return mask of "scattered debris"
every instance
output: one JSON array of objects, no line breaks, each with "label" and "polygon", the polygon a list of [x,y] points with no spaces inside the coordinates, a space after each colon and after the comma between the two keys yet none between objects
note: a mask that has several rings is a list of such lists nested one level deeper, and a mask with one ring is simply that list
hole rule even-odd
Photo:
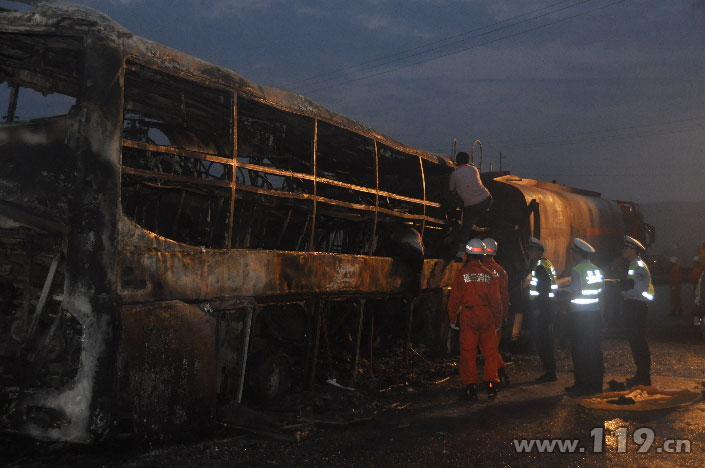
[{"label": "scattered debris", "polygon": [[287,426],[280,426],[276,420],[260,412],[255,411],[237,403],[233,402],[220,408],[217,414],[217,419],[223,426],[235,429],[244,432],[277,440],[288,441],[298,441],[308,431],[290,431]]},{"label": "scattered debris", "polygon": [[651,386],[637,386],[630,390],[618,392],[612,392],[585,399],[580,402],[580,405],[587,408],[605,410],[615,409],[633,411],[645,411],[672,408],[689,404],[702,398],[700,393],[687,390],[668,389],[668,390],[661,389]]},{"label": "scattered debris", "polygon": [[352,391],[356,391],[356,389],[352,387],[343,386],[336,381],[336,379],[329,379],[325,382],[336,387],[346,390]]},{"label": "scattered debris", "polygon": [[626,390],[626,386],[624,382],[619,382],[613,379],[608,382],[608,383],[610,390],[615,391],[617,391]]},{"label": "scattered debris", "polygon": [[633,405],[635,404],[635,400],[629,397],[627,397],[623,395],[620,396],[620,397],[614,400],[608,400],[607,402],[611,404],[620,405]]}]

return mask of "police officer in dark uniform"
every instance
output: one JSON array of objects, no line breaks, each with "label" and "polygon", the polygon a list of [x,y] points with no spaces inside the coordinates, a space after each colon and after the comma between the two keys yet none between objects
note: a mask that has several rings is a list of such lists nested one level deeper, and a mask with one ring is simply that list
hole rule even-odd
[{"label": "police officer in dark uniform", "polygon": [[532,334],[537,352],[541,360],[544,373],[535,380],[540,383],[557,381],[556,372],[556,366],[553,349],[553,337],[554,313],[551,300],[554,296],[554,292],[557,288],[556,275],[555,270],[550,261],[543,257],[545,246],[537,239],[532,237],[528,240],[526,251],[532,269],[529,287],[529,299],[533,325],[533,330]]},{"label": "police officer in dark uniform", "polygon": [[601,328],[602,323],[600,297],[604,287],[604,274],[600,269],[590,262],[589,257],[596,251],[590,244],[579,238],[574,238],[571,250],[578,260],[571,272],[571,292],[570,309],[568,318],[571,342],[571,350],[575,381],[574,385],[564,388],[569,394],[580,395],[600,393],[602,389],[604,370],[604,362],[601,347]]},{"label": "police officer in dark uniform", "polygon": [[637,240],[629,236],[625,236],[622,251],[622,257],[629,261],[629,266],[626,279],[620,280],[620,289],[625,300],[624,321],[631,350],[636,367],[636,376],[627,379],[626,383],[628,387],[639,385],[651,385],[650,371],[651,363],[650,352],[646,336],[647,304],[654,300],[654,287],[651,281],[650,273],[646,264],[640,257],[641,253],[645,251],[645,247]]}]

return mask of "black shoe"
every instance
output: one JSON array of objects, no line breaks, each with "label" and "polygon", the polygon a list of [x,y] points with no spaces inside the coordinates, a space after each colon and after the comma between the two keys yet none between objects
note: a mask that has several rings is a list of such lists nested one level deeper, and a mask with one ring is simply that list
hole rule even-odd
[{"label": "black shoe", "polygon": [[492,400],[496,398],[497,394],[497,384],[494,382],[486,382],[488,393],[488,400]]},{"label": "black shoe", "polygon": [[470,401],[476,401],[478,400],[477,389],[477,385],[475,384],[470,384],[466,386],[465,393],[465,398]]},{"label": "black shoe", "polygon": [[640,385],[649,386],[651,385],[651,381],[650,376],[643,377],[641,376],[633,376],[635,377],[627,378],[626,381],[626,386],[629,388]]},{"label": "black shoe", "polygon": [[554,372],[546,372],[546,373],[542,375],[535,379],[535,382],[540,383],[554,382],[558,380]]},{"label": "black shoe", "polygon": [[508,376],[504,367],[502,367],[498,369],[498,375],[500,380],[499,384],[502,388],[506,388],[510,387],[510,380]]},{"label": "black shoe", "polygon": [[574,384],[575,385],[565,387],[565,392],[572,396],[580,396],[592,394],[597,392],[592,391],[587,387],[582,385]]},{"label": "black shoe", "polygon": [[565,392],[571,395],[576,395],[580,394],[584,391],[583,387],[576,384],[573,385],[564,387]]}]

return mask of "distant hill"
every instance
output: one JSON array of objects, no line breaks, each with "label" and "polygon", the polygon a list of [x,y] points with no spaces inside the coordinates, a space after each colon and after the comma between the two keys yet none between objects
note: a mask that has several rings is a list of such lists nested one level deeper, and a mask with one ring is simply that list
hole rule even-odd
[{"label": "distant hill", "polygon": [[689,266],[691,260],[698,252],[699,245],[705,238],[705,201],[669,201],[665,202],[640,204],[646,222],[653,225],[656,230],[656,241],[649,250],[654,254],[661,254],[669,257],[674,256],[678,257],[681,266]]}]

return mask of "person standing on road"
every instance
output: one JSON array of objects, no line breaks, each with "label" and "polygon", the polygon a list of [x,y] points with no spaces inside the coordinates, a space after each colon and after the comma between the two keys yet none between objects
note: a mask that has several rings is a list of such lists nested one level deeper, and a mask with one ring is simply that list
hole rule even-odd
[{"label": "person standing on road", "polygon": [[637,240],[629,236],[625,236],[622,251],[622,257],[629,261],[629,267],[626,279],[620,280],[620,289],[625,300],[624,321],[631,350],[636,367],[636,376],[627,379],[626,383],[628,387],[636,385],[651,385],[650,371],[651,365],[650,351],[646,337],[647,304],[654,299],[654,287],[651,281],[651,276],[646,264],[639,256],[645,251],[645,247]]},{"label": "person standing on road", "polygon": [[467,261],[456,275],[453,282],[448,304],[448,316],[453,328],[459,329],[460,351],[460,376],[465,388],[465,397],[472,402],[477,400],[477,386],[479,382],[476,361],[478,344],[484,359],[483,379],[487,387],[488,399],[494,399],[497,394],[496,386],[498,381],[496,357],[497,353],[497,337],[496,330],[501,322],[501,301],[491,284],[492,276],[480,262],[485,249],[484,243],[479,239],[472,239],[466,244]]},{"label": "person standing on road", "polygon": [[506,372],[504,359],[502,357],[499,347],[502,335],[502,327],[508,315],[509,305],[508,276],[504,268],[495,261],[495,256],[497,252],[498,246],[497,242],[491,238],[487,238],[482,241],[485,245],[485,254],[482,261],[484,266],[490,271],[493,276],[493,283],[497,286],[502,308],[502,325],[497,330],[498,337],[497,358],[498,374],[501,386],[507,388],[510,384],[510,380]]},{"label": "person standing on road", "polygon": [[669,295],[671,307],[671,311],[669,312],[669,316],[678,316],[682,315],[683,311],[681,297],[681,286],[682,276],[677,257],[671,257],[670,259],[671,267],[670,265],[669,278],[670,293]]},{"label": "person standing on road", "polygon": [[587,242],[579,238],[574,238],[571,252],[579,259],[571,271],[571,283],[570,288],[572,295],[570,302],[569,325],[571,344],[571,351],[574,373],[574,385],[564,388],[569,394],[580,395],[598,393],[602,391],[604,371],[604,363],[601,345],[601,334],[602,322],[600,298],[604,285],[604,273],[589,261],[590,256],[595,253],[595,249]]},{"label": "person standing on road", "polygon": [[533,330],[532,335],[536,349],[540,357],[544,373],[535,380],[539,383],[552,382],[557,381],[556,372],[556,366],[553,349],[553,337],[554,313],[551,299],[554,297],[554,290],[557,289],[556,272],[551,262],[544,257],[545,247],[539,239],[532,237],[528,240],[526,251],[529,262],[532,267],[531,276],[529,284],[529,305],[533,323]]},{"label": "person standing on road", "polygon": [[479,171],[476,167],[469,162],[469,155],[465,152],[459,152],[456,156],[456,162],[458,166],[450,176],[449,185],[449,190],[456,193],[463,202],[463,215],[462,226],[458,235],[456,259],[462,258],[463,251],[472,234],[474,225],[481,214],[489,208],[491,198],[489,192],[482,182]]}]

